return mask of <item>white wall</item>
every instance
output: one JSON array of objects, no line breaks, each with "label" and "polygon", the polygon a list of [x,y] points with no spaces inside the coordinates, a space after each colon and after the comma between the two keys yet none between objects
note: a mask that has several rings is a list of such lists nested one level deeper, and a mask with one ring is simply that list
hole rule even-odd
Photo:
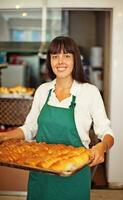
[{"label": "white wall", "polygon": [[14,0],[3,0],[5,1],[0,1],[0,9],[9,8],[15,8],[16,5],[20,5],[21,8],[38,8],[42,7],[43,3],[42,2],[46,0],[33,0],[35,1],[31,0],[20,0],[22,1]]},{"label": "white wall", "polygon": [[[115,144],[111,151],[110,151],[108,159],[108,182],[112,185],[119,185],[123,186],[123,171],[122,173],[123,165],[123,132],[122,134],[123,128],[123,121],[122,123],[123,115],[123,93],[122,89],[123,81],[123,61],[122,60],[123,44],[123,0],[82,0],[84,1],[78,0],[64,0],[60,1],[56,0],[48,0],[47,2],[49,7],[68,7],[73,8],[71,7],[78,8],[113,8],[113,22],[112,43],[111,70],[111,74],[110,95],[110,116],[115,136]],[[39,0],[31,1],[32,0],[21,0],[20,4],[24,7],[41,7],[43,1]],[[5,0],[0,2],[0,8],[13,8],[16,1],[18,5],[18,0]]]}]

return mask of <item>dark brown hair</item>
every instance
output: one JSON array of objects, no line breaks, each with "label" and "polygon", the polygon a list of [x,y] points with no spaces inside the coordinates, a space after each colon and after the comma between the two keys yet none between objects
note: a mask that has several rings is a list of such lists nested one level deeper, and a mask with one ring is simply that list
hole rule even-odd
[{"label": "dark brown hair", "polygon": [[52,70],[50,59],[50,55],[52,54],[56,54],[61,52],[62,49],[64,53],[72,53],[74,57],[74,67],[72,73],[72,78],[77,81],[81,83],[85,83],[86,81],[84,77],[83,67],[80,55],[80,53],[79,49],[77,45],[73,39],[67,36],[60,36],[55,38],[51,41],[47,54],[46,66],[47,66],[49,73],[49,74],[52,79],[55,78],[55,75]]}]

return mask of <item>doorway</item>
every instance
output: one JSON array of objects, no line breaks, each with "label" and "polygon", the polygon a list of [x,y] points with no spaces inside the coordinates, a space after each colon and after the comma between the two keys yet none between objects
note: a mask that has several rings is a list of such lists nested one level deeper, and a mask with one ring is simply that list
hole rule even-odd
[{"label": "doorway", "polygon": [[[77,9],[73,9],[68,11],[69,21],[69,35],[73,38],[75,39],[79,46],[81,54],[83,58],[83,62],[85,70],[86,75],[89,81],[93,84],[97,86],[100,91],[103,98],[107,114],[110,119],[109,101],[110,93],[110,75],[111,65],[110,60],[111,54],[112,22],[112,9],[81,9],[75,10]],[[103,188],[107,187],[106,160],[106,156],[105,158],[105,162],[104,163],[99,165],[98,167],[93,169],[92,178],[92,187],[95,188]],[[94,133],[93,128],[90,132],[91,141],[91,145],[93,145],[98,141]],[[93,55],[93,59],[92,61],[92,57]]]}]

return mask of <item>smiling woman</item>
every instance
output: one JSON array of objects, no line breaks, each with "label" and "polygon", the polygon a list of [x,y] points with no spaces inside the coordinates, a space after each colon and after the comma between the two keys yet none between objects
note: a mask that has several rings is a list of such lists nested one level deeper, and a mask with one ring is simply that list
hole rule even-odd
[{"label": "smiling woman", "polygon": [[90,149],[91,164],[86,166],[78,172],[72,176],[66,177],[60,177],[56,175],[53,176],[49,174],[40,173],[31,171],[29,176],[28,189],[28,200],[39,200],[39,196],[43,200],[51,200],[49,199],[58,200],[69,200],[67,199],[76,200],[85,199],[90,200],[91,178],[90,167],[98,164],[104,162],[104,153],[112,147],[113,143],[113,135],[109,120],[107,117],[102,99],[98,89],[94,85],[87,83],[84,77],[83,69],[79,50],[75,42],[72,38],[65,36],[59,36],[52,40],[47,54],[47,60],[46,65],[50,72],[50,75],[56,79],[48,83],[45,83],[38,87],[35,93],[31,110],[26,119],[24,125],[6,135],[5,133],[0,133],[0,140],[3,141],[14,137],[15,138],[25,139],[29,140],[35,137],[37,142],[45,142],[49,144],[63,144],[78,147],[83,147],[89,148],[90,141],[89,132],[92,122],[94,126],[95,135],[102,141]]}]

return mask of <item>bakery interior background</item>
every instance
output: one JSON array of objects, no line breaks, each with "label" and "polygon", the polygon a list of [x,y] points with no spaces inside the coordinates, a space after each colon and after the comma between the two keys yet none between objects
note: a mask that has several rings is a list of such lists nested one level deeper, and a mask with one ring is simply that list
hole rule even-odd
[{"label": "bakery interior background", "polygon": [[[0,30],[0,62],[9,62],[9,68],[1,69],[1,84],[7,86],[7,87],[17,83],[27,86],[36,88],[40,83],[44,81],[45,63],[45,54],[48,42],[57,35],[62,34],[68,34],[73,37],[78,42],[83,58],[84,65],[87,77],[95,84],[98,86],[103,95],[107,111],[112,123],[112,127],[115,135],[115,144],[111,151],[107,156],[106,168],[107,170],[107,178],[108,182],[111,187],[123,187],[123,175],[122,170],[123,166],[122,157],[123,147],[122,143],[123,139],[122,132],[123,128],[123,124],[121,120],[123,117],[123,105],[122,107],[123,97],[122,87],[123,83],[122,76],[123,69],[122,64],[123,41],[121,40],[123,33],[123,0],[118,0],[116,1],[112,0],[108,1],[104,0],[93,0],[82,1],[76,0],[58,2],[54,0],[45,1],[41,0],[29,1],[23,1],[19,2],[15,0],[7,1],[9,0],[0,1],[0,23],[2,28]],[[13,78],[13,72],[15,75],[16,79]],[[99,59],[95,59],[97,54]],[[20,14],[24,15],[20,18]],[[17,75],[19,71],[19,77]],[[16,70],[18,65],[18,70]]]}]

